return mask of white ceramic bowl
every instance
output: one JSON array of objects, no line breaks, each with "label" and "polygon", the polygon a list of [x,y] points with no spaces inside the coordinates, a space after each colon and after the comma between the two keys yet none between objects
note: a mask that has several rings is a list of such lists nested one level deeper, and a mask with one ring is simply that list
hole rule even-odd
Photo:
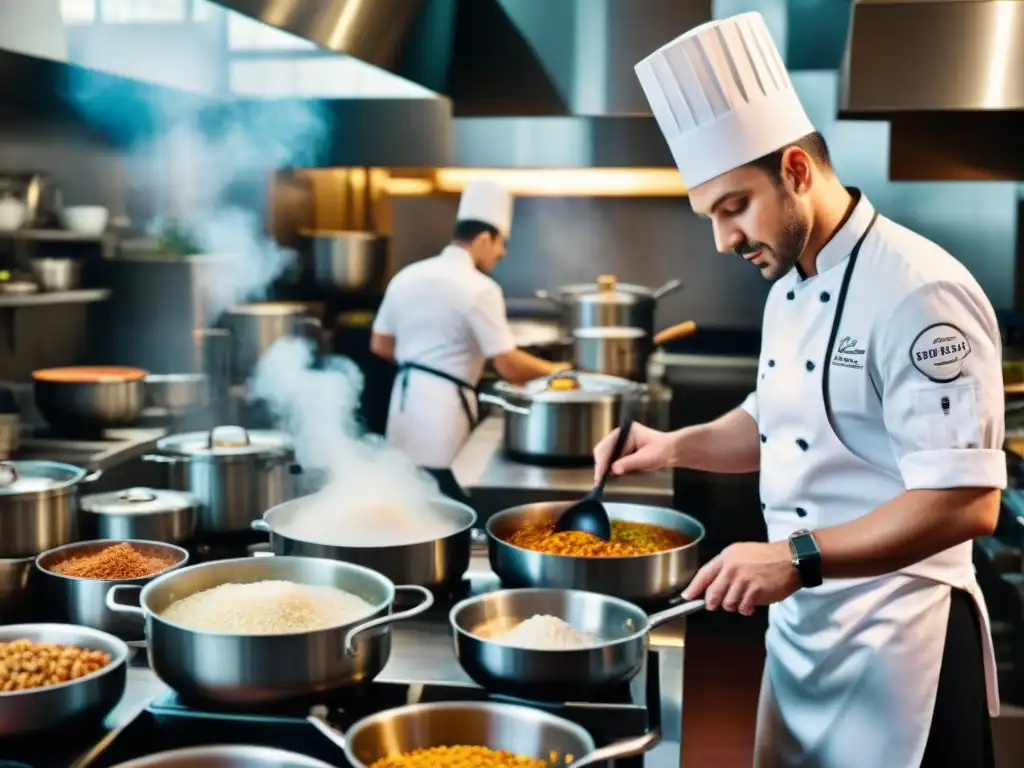
[{"label": "white ceramic bowl", "polygon": [[23,225],[27,215],[25,206],[21,203],[13,199],[2,199],[0,202],[0,231],[12,231],[20,229]]},{"label": "white ceramic bowl", "polygon": [[63,208],[60,214],[61,224],[65,229],[82,234],[100,234],[105,231],[109,217],[109,212],[107,208],[100,206],[72,206]]}]

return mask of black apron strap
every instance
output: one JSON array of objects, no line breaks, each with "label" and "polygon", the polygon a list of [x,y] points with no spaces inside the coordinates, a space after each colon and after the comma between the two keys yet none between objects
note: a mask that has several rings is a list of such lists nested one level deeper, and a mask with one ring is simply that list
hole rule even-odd
[{"label": "black apron strap", "polygon": [[467,382],[444,371],[411,361],[398,363],[398,375],[402,377],[400,408],[404,411],[405,401],[408,385],[408,370],[415,370],[431,375],[449,382],[455,386],[459,396],[462,408],[467,418],[471,430],[478,426],[479,401],[475,412],[466,393],[470,392],[475,401],[477,394],[476,388]]}]

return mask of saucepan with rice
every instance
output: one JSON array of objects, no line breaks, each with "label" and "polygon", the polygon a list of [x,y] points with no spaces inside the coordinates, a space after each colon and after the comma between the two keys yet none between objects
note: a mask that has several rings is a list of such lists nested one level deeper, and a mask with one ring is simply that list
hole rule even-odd
[{"label": "saucepan with rice", "polygon": [[697,519],[673,509],[635,504],[605,502],[611,520],[612,538],[607,543],[588,533],[577,531],[556,532],[555,525],[562,511],[573,502],[564,501],[528,504],[504,510],[490,517],[486,525],[490,563],[493,571],[507,588],[550,588],[584,590],[613,596],[647,607],[663,607],[665,602],[679,596],[700,566],[698,548],[705,535],[705,528]]},{"label": "saucepan with rice", "polygon": [[[236,709],[289,701],[314,700],[326,692],[369,684],[387,664],[391,648],[390,624],[426,611],[434,603],[430,592],[419,586],[397,586],[374,570],[325,558],[275,557],[214,561],[165,573],[141,589],[138,607],[121,603],[119,593],[140,589],[129,585],[115,585],[107,592],[106,605],[112,611],[144,615],[150,663],[157,676],[188,702],[229,704]],[[412,608],[392,614],[392,604],[398,591],[416,592],[422,600]]]}]

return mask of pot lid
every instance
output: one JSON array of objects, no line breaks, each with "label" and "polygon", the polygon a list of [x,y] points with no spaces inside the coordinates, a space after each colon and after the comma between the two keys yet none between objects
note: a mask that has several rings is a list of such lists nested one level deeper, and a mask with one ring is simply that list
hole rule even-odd
[{"label": "pot lid", "polygon": [[292,442],[290,436],[284,432],[256,430],[251,431],[239,426],[224,425],[205,431],[186,433],[164,437],[157,442],[157,449],[166,453],[188,456],[217,456],[226,457],[235,456],[280,455],[292,451]]},{"label": "pot lid", "polygon": [[613,275],[603,275],[598,277],[596,282],[573,284],[559,287],[558,292],[562,297],[578,301],[612,303],[623,303],[632,304],[641,300],[654,298],[656,290],[636,284],[622,283]]},{"label": "pot lid", "polygon": [[612,396],[621,396],[627,394],[638,394],[644,390],[645,385],[622,378],[600,374],[577,372],[572,375],[579,384],[579,389],[563,390],[553,390],[548,387],[553,379],[563,378],[565,374],[561,373],[535,379],[521,385],[513,385],[506,382],[500,382],[494,386],[497,393],[519,397],[535,402],[589,402]]},{"label": "pot lid", "polygon": [[303,304],[286,302],[264,302],[234,306],[226,310],[228,314],[234,315],[257,316],[278,316],[301,315],[306,313],[306,308]]},{"label": "pot lid", "polygon": [[141,487],[135,487],[121,490],[84,496],[80,499],[80,506],[83,511],[99,514],[140,514],[168,512],[193,508],[197,505],[197,500],[191,494],[179,491]]},{"label": "pot lid", "polygon": [[573,334],[576,338],[585,339],[601,338],[612,339],[640,339],[647,336],[647,332],[640,328],[629,327],[599,326],[574,329]]},{"label": "pot lid", "polygon": [[57,462],[32,460],[30,461],[18,461],[0,462],[0,495],[38,492],[65,487],[79,481],[85,477],[86,471],[78,467]]}]

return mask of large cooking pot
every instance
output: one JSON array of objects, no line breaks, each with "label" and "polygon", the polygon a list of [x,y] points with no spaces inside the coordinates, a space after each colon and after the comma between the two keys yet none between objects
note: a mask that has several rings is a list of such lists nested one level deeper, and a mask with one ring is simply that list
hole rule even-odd
[{"label": "large cooking pot", "polygon": [[260,520],[253,521],[252,529],[269,532],[271,547],[275,555],[317,557],[351,563],[370,568],[395,582],[430,587],[450,584],[460,581],[468,569],[470,558],[471,530],[477,519],[476,513],[469,507],[447,499],[430,502],[433,508],[452,520],[452,533],[444,538],[416,543],[383,547],[347,547],[313,542],[292,538],[281,532],[291,518],[310,501],[310,497],[302,497],[268,510]]},{"label": "large cooking pot", "polygon": [[604,502],[610,520],[653,524],[677,531],[685,535],[689,541],[686,545],[653,554],[613,557],[583,557],[549,554],[521,548],[508,543],[505,539],[526,523],[553,524],[572,502],[544,502],[519,506],[504,510],[491,517],[486,524],[490,564],[494,572],[507,588],[540,587],[584,590],[613,596],[645,606],[654,605],[679,596],[700,566],[698,546],[706,530],[698,520],[673,509],[633,504]]},{"label": "large cooking pot", "polygon": [[286,433],[271,431],[248,431],[240,427],[222,426],[207,431],[178,434],[161,438],[156,445],[159,454],[143,456],[143,460],[169,464],[171,488],[191,493],[199,502],[195,533],[236,533],[250,530],[250,523],[268,509],[297,496],[295,477],[291,472],[294,454],[290,438]]},{"label": "large cooking pot", "polygon": [[693,321],[686,321],[663,329],[652,338],[641,328],[602,326],[578,328],[573,331],[575,365],[579,370],[641,381],[646,380],[649,358],[655,347],[691,336],[698,329]]},{"label": "large cooking pot", "polygon": [[220,322],[231,334],[231,372],[234,383],[243,383],[251,376],[264,353],[280,338],[292,336],[312,339],[319,350],[322,330],[319,320],[307,315],[305,306],[299,303],[267,302],[236,306],[226,311]]},{"label": "large cooking pot", "polygon": [[355,768],[368,768],[379,760],[397,757],[417,749],[450,746],[480,746],[543,761],[555,768],[582,768],[642,754],[654,747],[660,741],[660,732],[655,730],[596,749],[594,740],[585,728],[568,720],[532,707],[498,702],[440,702],[399,707],[363,718],[343,733],[332,727],[324,716],[325,707],[316,707],[306,719],[343,750],[348,764]]},{"label": "large cooking pot", "polygon": [[80,500],[80,521],[82,535],[88,539],[147,540],[176,544],[190,541],[194,537],[198,500],[191,494],[180,491],[136,487],[114,491],[83,496]]},{"label": "large cooking pot", "polygon": [[389,238],[372,232],[356,231],[317,231],[305,230],[300,233],[302,238],[303,267],[315,284],[329,289],[382,291],[387,282]]},{"label": "large cooking pot", "polygon": [[109,653],[111,659],[108,665],[92,674],[64,683],[18,691],[0,692],[0,737],[6,738],[51,731],[57,739],[75,726],[96,726],[118,703],[126,691],[128,647],[123,641],[104,632],[84,627],[62,624],[40,623],[0,626],[0,643],[26,639],[34,643],[52,643]]},{"label": "large cooking pot", "polygon": [[535,292],[538,297],[553,302],[561,308],[563,325],[570,331],[580,328],[597,327],[631,327],[640,328],[653,337],[656,305],[661,299],[683,287],[681,280],[672,280],[655,290],[642,286],[618,282],[614,276],[604,275],[599,277],[596,283],[575,284],[560,287],[554,294],[543,291]]},{"label": "large cooking pot", "polygon": [[46,550],[75,541],[78,534],[78,487],[80,483],[91,482],[100,477],[101,471],[90,473],[78,467],[57,462],[32,460],[0,463],[0,558],[15,558],[34,557]]},{"label": "large cooking pot", "polygon": [[[371,682],[387,664],[391,649],[390,623],[420,614],[434,604],[430,591],[418,586],[397,586],[371,569],[327,559],[277,556],[221,560],[188,567],[164,574],[140,590],[139,607],[118,603],[118,593],[139,589],[131,586],[114,586],[107,592],[106,605],[112,610],[144,615],[151,669],[186,700],[223,703],[242,708],[276,702],[301,699],[345,687],[352,687]],[[359,596],[374,606],[374,612],[363,620],[319,630],[278,634],[245,635],[195,630],[166,620],[159,615],[173,603],[195,593],[229,583],[250,583],[269,580],[280,580],[309,585],[331,586]],[[390,613],[397,590],[417,592],[424,599],[412,609]]]},{"label": "large cooking pot", "polygon": [[622,399],[627,396],[638,397],[644,393],[643,385],[623,379],[597,374],[580,373],[576,377],[580,388],[569,391],[554,391],[549,388],[550,382],[559,376],[538,378],[523,385],[514,385],[503,381],[495,384],[491,393],[482,393],[479,401],[501,407],[505,417],[504,448],[510,455],[530,460],[588,460],[600,440],[619,424]]},{"label": "large cooking pot", "polygon": [[75,366],[32,371],[34,403],[41,415],[51,426],[71,433],[95,433],[105,429],[129,426],[135,424],[144,407],[146,391],[145,386],[146,371],[134,368]]},{"label": "large cooking pot", "polygon": [[[468,598],[455,605],[449,615],[455,641],[455,652],[460,664],[469,677],[490,692],[536,701],[604,701],[613,690],[633,679],[642,669],[647,653],[649,632],[660,625],[702,609],[704,600],[684,602],[649,616],[643,609],[625,600],[587,591],[556,589],[512,589],[490,592]],[[539,615],[557,617],[571,625],[598,638],[601,642],[590,647],[552,650],[519,647],[501,641],[500,635],[511,630],[522,622]]]},{"label": "large cooking pot", "polygon": [[156,753],[118,764],[113,768],[333,768],[330,764],[301,754],[269,747],[250,745],[225,745],[206,746],[182,748]]}]

